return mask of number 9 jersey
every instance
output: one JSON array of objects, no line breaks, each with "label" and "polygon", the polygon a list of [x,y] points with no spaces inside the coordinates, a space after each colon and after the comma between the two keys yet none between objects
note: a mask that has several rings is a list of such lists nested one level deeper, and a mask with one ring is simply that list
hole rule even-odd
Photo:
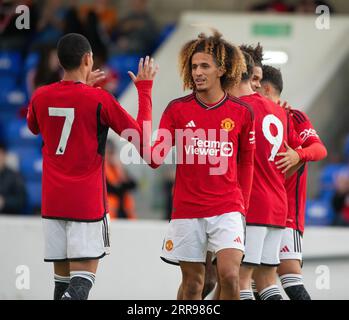
[{"label": "number 9 jersey", "polygon": [[80,82],[66,81],[61,81],[35,90],[30,103],[27,118],[29,129],[35,134],[41,133],[43,140],[42,214],[42,218],[61,219],[76,221],[100,221],[108,211],[106,199],[106,187],[104,169],[104,151],[109,127],[120,135],[124,129],[133,128],[141,139],[142,137],[141,126],[145,120],[151,120],[151,100],[150,96],[152,81],[140,81],[136,83],[139,96],[140,108],[137,121],[132,118],[108,92],[101,89],[90,87]]},{"label": "number 9 jersey", "polygon": [[285,175],[276,167],[275,162],[279,160],[278,152],[286,152],[285,141],[293,150],[301,145],[301,141],[295,131],[286,111],[278,105],[257,93],[240,97],[240,99],[252,106],[255,116],[255,126],[256,148],[255,154],[253,183],[250,200],[250,204],[246,219],[247,225],[252,225],[285,228],[288,210],[287,199],[287,195],[285,187]]}]

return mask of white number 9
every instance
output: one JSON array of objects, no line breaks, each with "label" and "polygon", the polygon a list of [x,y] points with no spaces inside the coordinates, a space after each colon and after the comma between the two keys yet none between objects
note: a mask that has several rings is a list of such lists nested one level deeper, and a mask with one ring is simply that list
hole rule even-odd
[{"label": "white number 9", "polygon": [[[265,137],[268,141],[273,147],[271,151],[271,154],[268,160],[273,161],[281,146],[283,141],[283,132],[284,130],[282,122],[275,116],[271,114],[270,114],[266,116],[265,116],[263,120],[262,127],[263,133]],[[275,125],[277,129],[277,133],[276,136],[272,135],[270,128],[271,124]]]}]

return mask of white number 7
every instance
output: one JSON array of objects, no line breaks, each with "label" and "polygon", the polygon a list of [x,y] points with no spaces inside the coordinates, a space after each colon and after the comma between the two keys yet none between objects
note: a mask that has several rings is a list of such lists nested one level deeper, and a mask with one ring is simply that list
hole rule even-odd
[{"label": "white number 7", "polygon": [[[284,130],[282,122],[275,116],[271,114],[265,116],[263,120],[262,127],[263,133],[265,137],[273,147],[272,146],[271,154],[268,160],[270,161],[274,161],[275,157],[281,146],[283,141],[283,132]],[[271,133],[270,129],[271,124],[275,125],[277,129],[277,135],[275,136]]]},{"label": "white number 7", "polygon": [[67,141],[71,132],[71,128],[74,121],[74,108],[59,108],[49,107],[49,116],[58,116],[65,117],[65,120],[60,139],[59,144],[56,151],[56,155],[63,155],[65,151],[67,143]]}]

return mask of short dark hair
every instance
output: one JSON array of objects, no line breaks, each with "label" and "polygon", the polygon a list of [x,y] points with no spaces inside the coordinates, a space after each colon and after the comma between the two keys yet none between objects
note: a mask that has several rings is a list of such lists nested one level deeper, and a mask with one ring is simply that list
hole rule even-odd
[{"label": "short dark hair", "polygon": [[250,46],[244,44],[240,45],[240,49],[244,52],[248,53],[252,58],[256,66],[262,67],[263,55],[263,47],[262,47],[259,42],[256,47]]},{"label": "short dark hair", "polygon": [[80,66],[83,55],[87,53],[92,52],[91,46],[87,38],[80,34],[76,33],[70,33],[65,35],[58,41],[57,48],[57,53],[60,63],[64,69],[69,71],[76,69]]},{"label": "short dark hair", "polygon": [[282,75],[280,69],[267,65],[263,65],[262,69],[263,71],[263,79],[261,80],[262,84],[264,82],[268,82],[277,90],[280,95],[283,89],[283,82]]},{"label": "short dark hair", "polygon": [[244,51],[242,51],[243,54],[245,59],[246,65],[246,72],[242,73],[242,77],[241,80],[244,81],[251,79],[251,78],[253,74],[253,69],[254,65],[255,65],[253,60],[251,56],[251,55]]}]

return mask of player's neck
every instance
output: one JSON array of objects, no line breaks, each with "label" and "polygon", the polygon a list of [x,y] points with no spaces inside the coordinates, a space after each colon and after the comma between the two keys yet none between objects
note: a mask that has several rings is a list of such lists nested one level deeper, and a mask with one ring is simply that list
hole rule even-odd
[{"label": "player's neck", "polygon": [[233,96],[239,97],[253,94],[255,93],[252,89],[250,84],[249,81],[242,81],[239,85],[229,90],[229,94]]},{"label": "player's neck", "polygon": [[276,95],[271,95],[270,97],[270,101],[271,99],[274,103],[278,103],[280,100],[280,96]]},{"label": "player's neck", "polygon": [[86,83],[86,78],[87,78],[85,74],[79,69],[71,71],[68,72],[66,71],[65,70],[62,81],[72,81],[77,82]]},{"label": "player's neck", "polygon": [[197,96],[199,100],[207,104],[213,104],[219,101],[224,97],[225,93],[223,89],[221,88],[220,88],[216,90],[204,91],[200,92],[196,92],[196,96]]}]

